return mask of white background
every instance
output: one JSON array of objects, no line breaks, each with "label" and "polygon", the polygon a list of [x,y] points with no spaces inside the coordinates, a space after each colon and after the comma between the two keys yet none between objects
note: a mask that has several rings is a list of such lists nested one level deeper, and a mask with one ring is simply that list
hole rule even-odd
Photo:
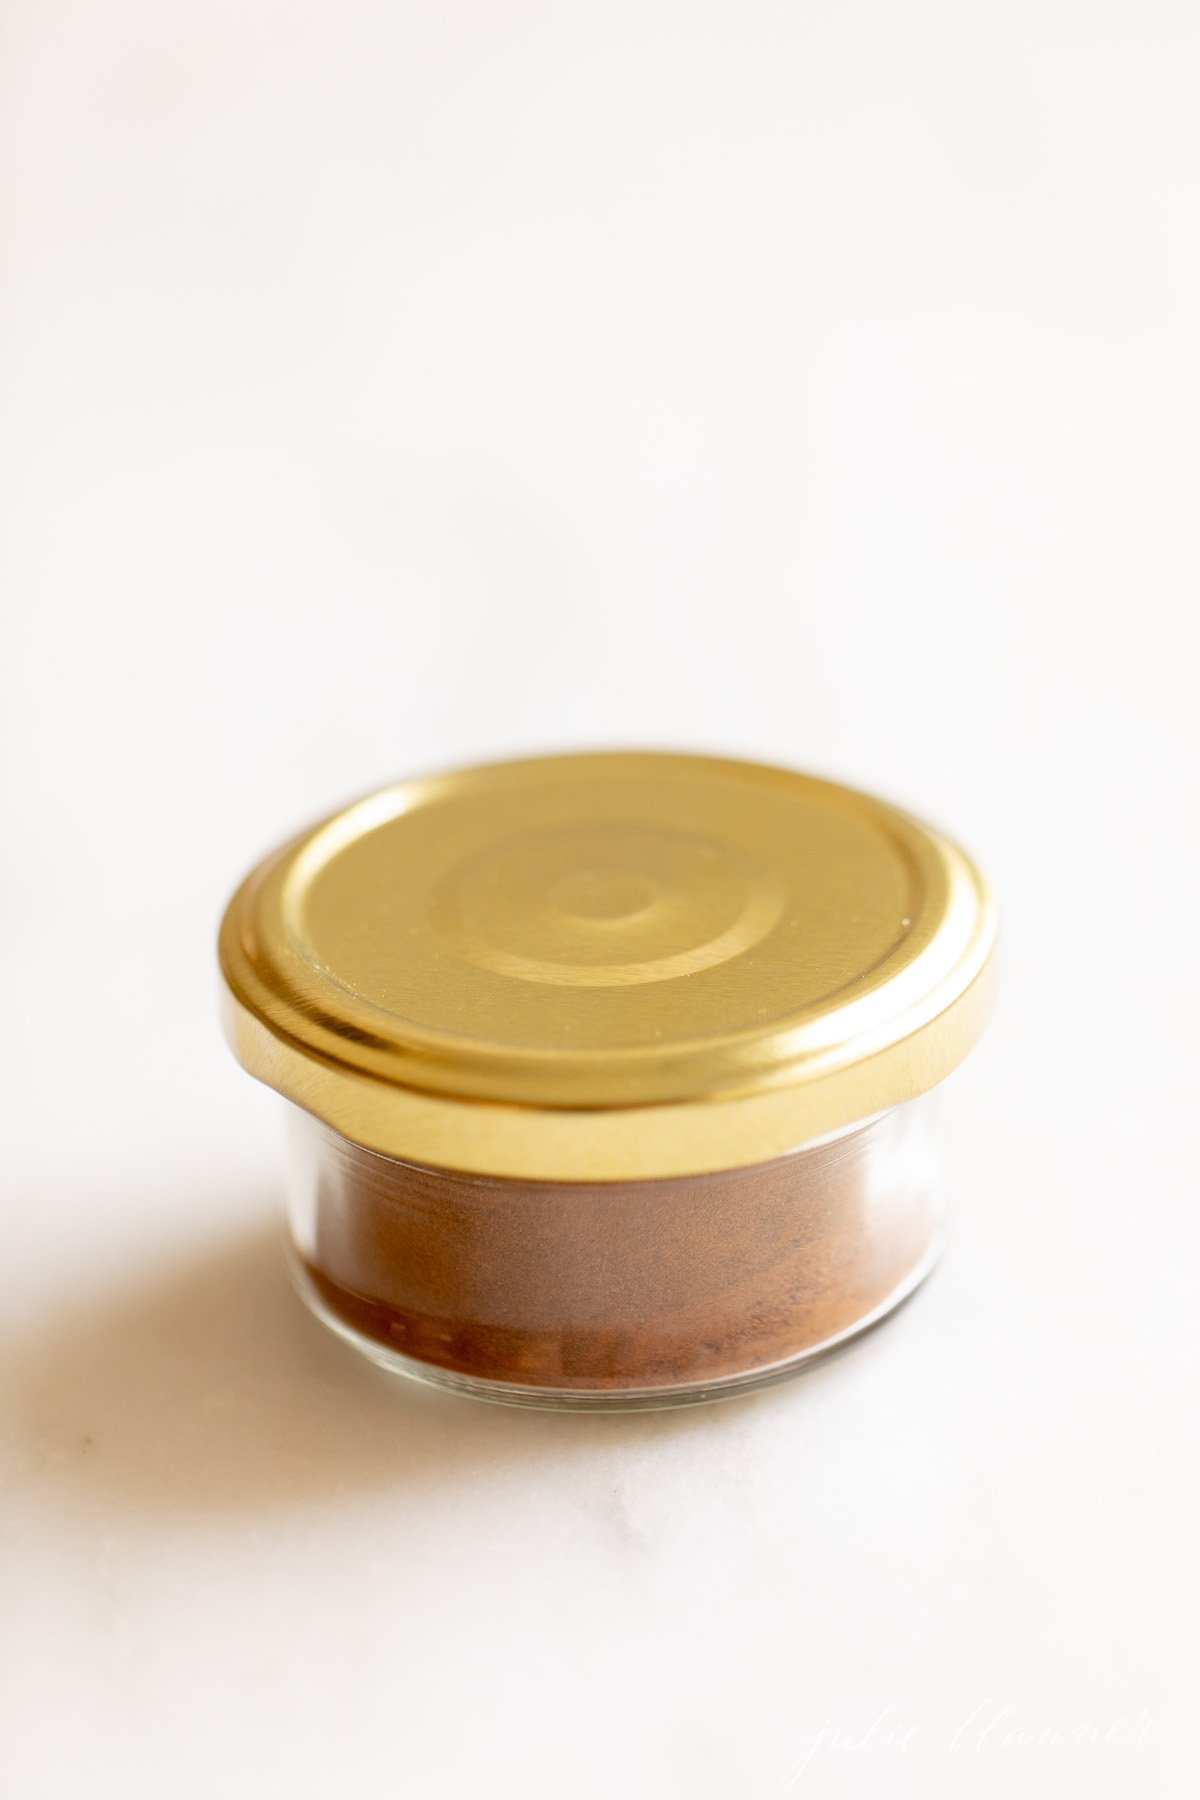
[{"label": "white background", "polygon": [[[1200,19],[1190,3],[630,4],[10,0],[0,79],[3,221],[3,1184],[0,1221],[0,1793],[6,1799],[366,1794],[541,1797],[1180,1795],[1195,1759],[1195,1350],[1196,669]],[[277,1256],[280,1104],[239,1072],[218,1037],[213,936],[227,891],[263,850],[347,796],[407,772],[522,750],[630,742],[713,749],[802,765],[877,789],[961,834],[993,876],[1004,911],[1002,1000],[993,1032],[952,1086],[956,1242],[930,1286],[880,1334],[799,1382],[728,1407],[623,1419],[524,1415],[392,1386],[323,1334],[286,1291]]]}]

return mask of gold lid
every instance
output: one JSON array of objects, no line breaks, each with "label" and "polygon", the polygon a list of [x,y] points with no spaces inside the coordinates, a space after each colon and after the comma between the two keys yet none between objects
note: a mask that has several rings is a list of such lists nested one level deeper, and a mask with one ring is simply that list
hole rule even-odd
[{"label": "gold lid", "polygon": [[930,1089],[962,1059],[981,1031],[989,1007],[994,911],[983,879],[960,848],[905,814],[853,790],[781,769],[708,757],[660,753],[592,753],[516,761],[397,784],[341,811],[261,863],[232,898],[219,935],[230,1041],[247,1070],[360,1145],[418,1163],[524,1178],[599,1180],[691,1173],[761,1161]]}]

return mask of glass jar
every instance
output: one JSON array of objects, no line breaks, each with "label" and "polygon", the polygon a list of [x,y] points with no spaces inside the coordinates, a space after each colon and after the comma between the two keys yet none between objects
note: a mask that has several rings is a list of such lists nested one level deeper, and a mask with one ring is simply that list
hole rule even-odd
[{"label": "glass jar", "polygon": [[934,1089],[975,1042],[990,1008],[994,913],[984,882],[962,850],[914,819],[862,794],[788,771],[700,756],[605,753],[526,760],[401,784],[349,807],[265,860],[234,895],[220,933],[229,1035],[242,1064],[293,1102],[289,1224],[292,1270],[301,1295],[331,1327],[385,1366],[467,1393],[526,1405],[607,1408],[681,1404],[777,1381],[880,1321],[920,1283],[942,1244]]}]

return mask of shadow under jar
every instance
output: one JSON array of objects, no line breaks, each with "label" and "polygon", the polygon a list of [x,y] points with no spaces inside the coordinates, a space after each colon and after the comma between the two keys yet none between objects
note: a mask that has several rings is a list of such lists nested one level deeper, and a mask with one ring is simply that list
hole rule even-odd
[{"label": "shadow under jar", "polygon": [[974,1043],[990,1008],[994,914],[983,880],[960,849],[916,820],[864,795],[788,771],[700,756],[606,753],[527,760],[401,784],[349,807],[266,859],[232,899],[220,934],[230,1039],[244,1065],[293,1101],[289,1218],[292,1271],[301,1294],[327,1323],[384,1366],[460,1391],[524,1405],[607,1408],[678,1404],[730,1394],[777,1380],[878,1322],[918,1285],[942,1242],[934,1088]]}]

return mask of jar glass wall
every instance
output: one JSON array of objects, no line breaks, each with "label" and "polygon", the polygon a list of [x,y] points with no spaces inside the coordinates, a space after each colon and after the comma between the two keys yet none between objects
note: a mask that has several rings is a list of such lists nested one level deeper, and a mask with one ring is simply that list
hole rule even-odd
[{"label": "jar glass wall", "polygon": [[304,1298],[327,1323],[382,1365],[439,1385],[525,1406],[604,1409],[685,1404],[778,1381],[880,1321],[913,1290],[935,1262],[943,1233],[935,1097],[924,1096],[780,1157],[738,1169],[654,1180],[582,1183],[501,1179],[418,1166],[363,1149],[297,1108],[290,1108],[289,1228],[294,1278]]}]

